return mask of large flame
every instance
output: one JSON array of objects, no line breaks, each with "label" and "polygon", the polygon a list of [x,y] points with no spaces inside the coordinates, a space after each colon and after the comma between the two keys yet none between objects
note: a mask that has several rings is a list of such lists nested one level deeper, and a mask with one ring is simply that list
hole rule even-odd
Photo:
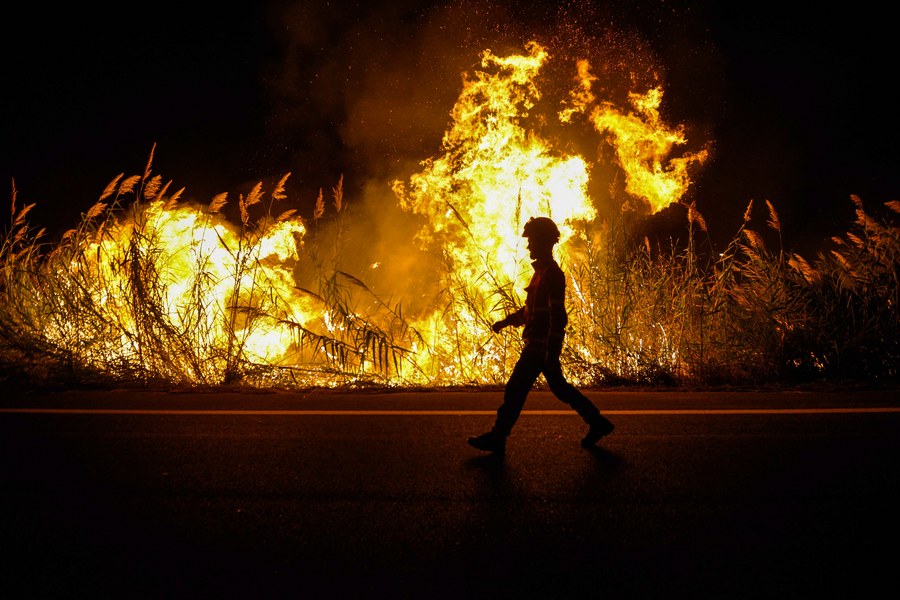
[{"label": "large flame", "polygon": [[705,161],[709,154],[705,149],[672,157],[673,149],[687,143],[683,125],[671,128],[662,121],[659,110],[663,95],[661,87],[657,86],[644,93],[629,91],[631,110],[622,111],[608,101],[598,102],[591,90],[591,84],[598,79],[591,74],[589,62],[580,59],[577,63],[577,85],[570,95],[571,106],[560,113],[561,120],[568,123],[576,112],[585,114],[598,133],[608,135],[608,140],[626,177],[626,191],[634,197],[645,200],[653,212],[657,212],[678,201],[687,191],[691,183],[689,171],[692,167]]},{"label": "large flame", "polygon": [[525,255],[521,237],[522,225],[530,216],[548,215],[560,224],[563,242],[596,215],[587,193],[588,165],[582,157],[563,153],[537,132],[523,126],[530,110],[542,95],[534,80],[548,57],[546,50],[533,41],[528,47],[529,55],[499,57],[488,51],[483,52],[481,65],[484,69],[465,79],[462,92],[451,113],[452,123],[443,140],[444,155],[424,161],[424,170],[410,177],[408,185],[397,181],[394,186],[403,207],[428,217],[429,229],[422,235],[438,234],[445,250],[452,255],[455,267],[466,274],[465,279],[477,284],[486,270],[493,276],[521,282],[528,276],[521,263]]},{"label": "large flame", "polygon": [[[286,359],[295,337],[294,325],[304,325],[315,306],[297,291],[292,278],[291,266],[296,260],[296,240],[306,231],[300,219],[287,219],[268,225],[256,235],[245,235],[216,213],[200,207],[178,205],[158,199],[141,206],[131,220],[105,222],[69,265],[69,277],[80,283],[83,292],[93,297],[92,309],[113,324],[120,335],[103,339],[103,346],[94,350],[102,362],[145,354],[154,340],[164,340],[171,348],[165,364],[153,365],[159,373],[169,376],[178,373],[200,382],[215,381],[227,368],[229,353],[221,350],[238,345],[250,360],[279,365]],[[80,336],[96,346],[95,333],[79,327],[77,320],[62,321],[62,328],[46,330],[47,335],[64,337],[76,343]],[[152,306],[160,311],[148,316],[146,309]],[[191,351],[179,352],[181,344],[190,346]],[[161,290],[164,297],[154,297]]]},{"label": "large flame", "polygon": [[[569,262],[570,241],[585,235],[597,216],[596,205],[603,200],[587,196],[591,165],[584,157],[561,150],[566,140],[550,139],[541,133],[542,115],[534,114],[542,96],[537,77],[550,56],[544,47],[533,41],[526,45],[527,54],[501,57],[487,50],[482,53],[481,70],[465,77],[462,92],[451,113],[452,122],[443,139],[443,154],[423,161],[423,170],[404,181],[393,184],[403,208],[428,217],[419,237],[428,244],[438,243],[450,261],[449,306],[440,306],[444,329],[430,339],[433,352],[444,348],[442,368],[451,379],[478,379],[482,372],[502,371],[509,358],[486,333],[489,319],[497,319],[521,301],[521,293],[531,274],[521,234],[523,223],[532,216],[550,216],[562,229],[557,256],[563,264]],[[626,192],[647,202],[654,213],[679,200],[690,185],[688,168],[706,158],[705,150],[669,159],[674,146],[686,143],[682,128],[669,129],[660,118],[661,87],[629,95],[633,111],[619,111],[609,101],[598,102],[591,90],[595,79],[586,60],[576,61],[575,86],[568,98],[568,105],[556,115],[561,124],[572,124],[574,114],[585,114],[596,131],[612,148],[626,178]]]},{"label": "large flame", "polygon": [[[259,187],[240,201],[242,226],[234,227],[218,213],[225,199],[217,197],[207,208],[176,203],[178,194],[167,196],[155,177],[129,178],[108,189],[108,194],[130,192],[139,178],[144,184],[143,201],[126,221],[106,220],[92,235],[72,245],[60,286],[70,298],[84,297],[84,315],[51,310],[43,335],[102,365],[136,365],[173,379],[206,382],[227,379],[251,363],[291,370],[294,381],[323,385],[348,378],[379,378],[388,382],[433,384],[498,383],[515,360],[516,334],[491,335],[490,323],[520,305],[531,270],[521,231],[529,217],[544,215],[554,219],[562,232],[556,255],[564,267],[575,261],[574,247],[597,232],[598,207],[612,199],[588,196],[594,162],[572,152],[560,132],[583,137],[576,117],[580,116],[601,148],[609,147],[626,180],[626,192],[658,211],[680,199],[690,184],[689,167],[706,159],[705,151],[668,157],[674,148],[686,142],[682,127],[669,128],[660,117],[661,88],[629,93],[631,107],[626,111],[595,97],[589,62],[572,64],[575,85],[566,99],[544,98],[539,76],[552,55],[538,42],[529,42],[525,53],[503,56],[484,50],[479,70],[466,74],[439,154],[422,162],[420,171],[391,184],[401,209],[425,218],[417,239],[439,256],[445,269],[433,305],[417,308],[413,322],[381,300],[360,302],[360,294],[368,293],[365,282],[337,268],[325,269],[319,261],[320,289],[301,289],[294,275],[298,263],[318,260],[318,254],[304,249],[307,226],[296,216],[266,217],[251,227],[250,211],[263,197]],[[585,284],[571,273],[574,292],[580,294]],[[588,348],[577,350],[591,361],[601,360]],[[281,201],[283,179],[271,197]],[[338,192],[334,201],[339,214],[344,205]],[[321,195],[314,218],[323,214]]]}]

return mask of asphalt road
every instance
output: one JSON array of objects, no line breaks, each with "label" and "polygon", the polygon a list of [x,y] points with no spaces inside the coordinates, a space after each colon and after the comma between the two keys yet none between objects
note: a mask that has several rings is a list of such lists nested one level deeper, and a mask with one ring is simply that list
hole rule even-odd
[{"label": "asphalt road", "polygon": [[468,447],[465,439],[489,428],[500,392],[354,393],[146,393],[105,391],[7,397],[0,402],[0,535],[6,556],[0,562],[0,591],[4,598],[724,598],[876,598],[894,588],[900,533],[900,411],[895,392],[765,393],[588,392],[617,428],[595,451],[578,446],[586,427],[546,392],[534,392],[501,460]]}]

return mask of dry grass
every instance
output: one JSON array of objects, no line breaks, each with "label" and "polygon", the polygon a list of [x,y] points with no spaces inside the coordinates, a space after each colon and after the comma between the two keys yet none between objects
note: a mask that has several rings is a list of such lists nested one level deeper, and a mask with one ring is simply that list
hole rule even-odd
[{"label": "dry grass", "polygon": [[[488,295],[478,291],[446,256],[438,317],[429,331],[405,318],[402,303],[385,301],[342,265],[344,221],[348,215],[342,180],[332,191],[330,205],[321,193],[296,254],[312,275],[306,283],[284,286],[260,249],[268,228],[299,221],[293,211],[274,211],[284,196],[285,176],[267,195],[261,183],[238,201],[240,224],[233,239],[219,232],[211,247],[190,247],[190,277],[178,283],[188,291],[173,304],[170,272],[176,260],[151,219],[152,211],[178,208],[180,194],[151,172],[152,153],[143,175],[115,178],[77,226],[52,245],[27,220],[33,205],[20,206],[13,188],[10,226],[0,242],[0,372],[6,383],[78,385],[89,383],[150,385],[345,386],[499,385],[507,378],[520,342],[514,335],[485,335],[497,313],[511,310],[520,301],[510,283],[486,265],[479,278],[490,283]],[[856,220],[812,260],[784,250],[776,207],[766,202],[765,231],[754,229],[752,203],[730,244],[721,252],[699,251],[708,245],[707,225],[694,205],[686,206],[688,236],[685,244],[628,243],[622,223],[600,225],[572,248],[569,292],[570,326],[563,358],[571,380],[583,386],[796,383],[824,380],[897,381],[900,352],[898,203],[891,201],[878,219],[855,196]],[[289,360],[266,361],[251,349],[254,334],[280,328],[291,331],[293,349]],[[193,233],[215,231],[228,197],[216,196],[192,226]],[[218,271],[224,248],[230,271]],[[297,313],[298,302],[310,311],[302,319]]]}]

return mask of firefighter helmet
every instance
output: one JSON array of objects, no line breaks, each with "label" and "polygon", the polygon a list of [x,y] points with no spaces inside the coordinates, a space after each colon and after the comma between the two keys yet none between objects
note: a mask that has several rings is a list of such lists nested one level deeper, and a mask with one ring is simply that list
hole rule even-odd
[{"label": "firefighter helmet", "polygon": [[555,243],[560,239],[560,233],[555,223],[550,218],[544,217],[529,218],[529,220],[524,227],[522,237],[529,238],[533,238],[539,241],[545,241]]}]

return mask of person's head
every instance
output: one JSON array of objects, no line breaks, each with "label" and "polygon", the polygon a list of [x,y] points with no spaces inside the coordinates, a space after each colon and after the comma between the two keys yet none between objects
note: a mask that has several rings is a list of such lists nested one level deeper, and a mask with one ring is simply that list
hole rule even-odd
[{"label": "person's head", "polygon": [[521,236],[527,238],[528,242],[528,246],[533,259],[538,255],[552,252],[553,246],[558,242],[560,235],[559,231],[555,223],[550,219],[546,217],[536,217],[530,219],[525,225]]},{"label": "person's head", "polygon": [[528,239],[528,249],[552,250],[554,244],[559,241],[559,230],[554,222],[550,219],[546,217],[534,217],[525,222],[525,227],[522,231],[522,237]]}]

